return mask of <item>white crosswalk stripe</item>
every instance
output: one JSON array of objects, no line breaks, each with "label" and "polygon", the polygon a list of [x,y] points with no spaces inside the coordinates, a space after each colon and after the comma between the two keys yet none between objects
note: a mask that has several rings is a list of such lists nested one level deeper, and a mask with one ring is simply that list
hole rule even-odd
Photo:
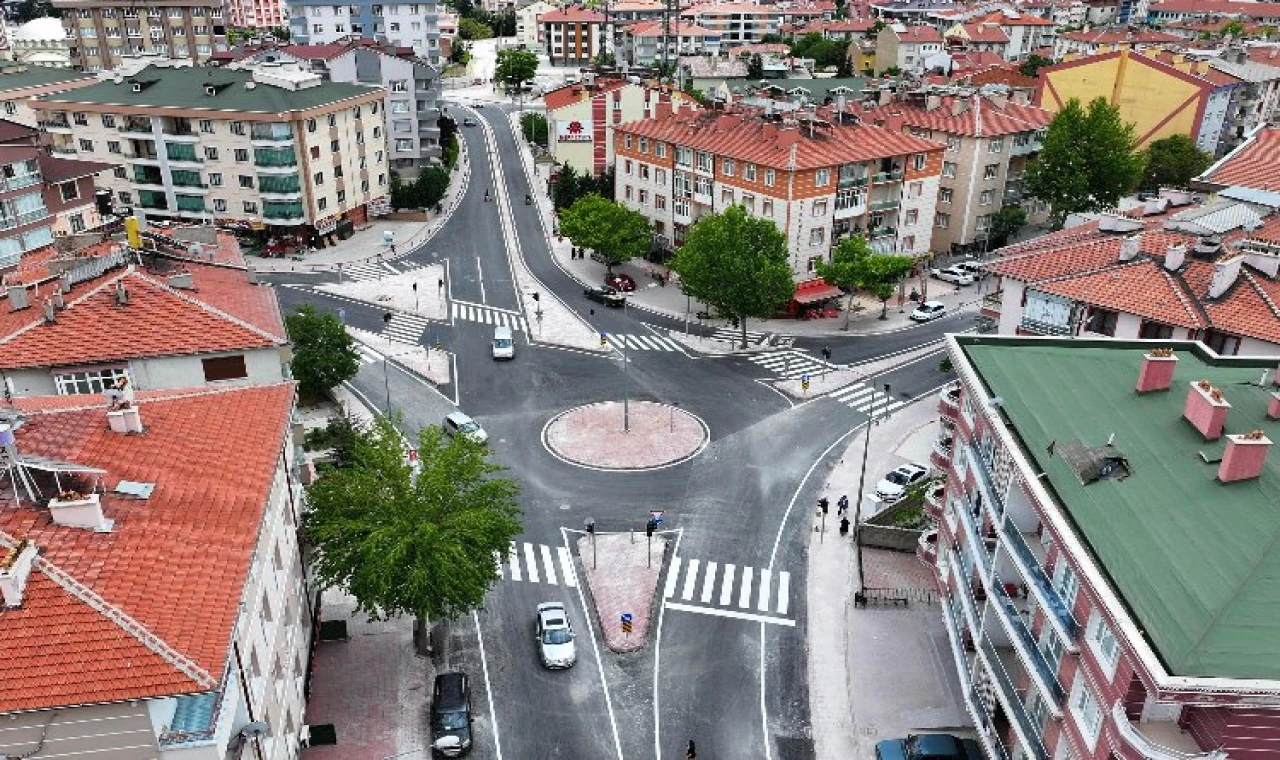
[{"label": "white crosswalk stripe", "polygon": [[810,356],[799,350],[791,350],[764,354],[756,354],[749,357],[750,361],[783,378],[790,379],[795,379],[807,374],[811,376],[833,369],[832,365]]},{"label": "white crosswalk stripe", "polygon": [[392,319],[383,328],[381,335],[389,340],[414,345],[419,344],[423,334],[427,328],[431,324],[430,320],[420,316],[398,312],[393,314]]},{"label": "white crosswalk stripe", "polygon": [[381,279],[386,277],[400,274],[421,268],[426,265],[421,263],[408,261],[398,262],[365,262],[343,266],[340,271],[342,281],[363,281]]},{"label": "white crosswalk stripe", "polygon": [[354,347],[358,355],[361,364],[368,364],[382,361],[382,355],[364,344],[356,343]]},{"label": "white crosswalk stripe", "polygon": [[728,616],[756,619],[762,615],[769,620],[778,620],[777,616],[786,616],[790,607],[790,574],[745,566],[694,559],[685,559],[678,556],[672,558],[663,592],[665,604],[677,609],[696,611],[706,610],[710,614],[717,614],[718,609],[729,610]]},{"label": "white crosswalk stripe", "polygon": [[[714,340],[727,342],[740,341],[742,335],[741,330],[730,327],[722,327],[716,329],[710,337]],[[748,330],[746,334],[749,347],[759,344],[767,333]],[[776,345],[784,348],[792,346],[795,340],[794,336],[778,335]]]},{"label": "white crosswalk stripe", "polygon": [[674,351],[678,350],[674,342],[668,339],[653,335],[604,333],[612,346],[632,350],[653,350]]},{"label": "white crosswalk stripe", "polygon": [[562,546],[553,547],[549,545],[524,542],[518,545],[514,540],[505,556],[499,555],[495,559],[499,576],[505,580],[562,585],[573,588],[578,587],[578,579],[573,560],[569,550]]},{"label": "white crosswalk stripe", "polygon": [[904,402],[897,400],[865,383],[856,383],[826,394],[827,397],[858,411],[868,414],[885,414],[904,406]]},{"label": "white crosswalk stripe", "polygon": [[517,313],[484,305],[453,301],[452,306],[452,314],[454,319],[498,326],[506,326],[515,330],[526,331],[526,324],[524,318]]}]

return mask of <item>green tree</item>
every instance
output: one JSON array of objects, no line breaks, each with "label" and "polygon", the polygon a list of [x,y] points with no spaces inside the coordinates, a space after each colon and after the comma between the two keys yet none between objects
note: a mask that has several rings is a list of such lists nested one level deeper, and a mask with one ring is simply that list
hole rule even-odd
[{"label": "green tree", "polygon": [[566,164],[558,168],[556,179],[553,186],[553,206],[560,211],[570,206],[580,197],[578,193],[578,175],[576,169],[571,165]]},{"label": "green tree", "polygon": [[1239,38],[1243,36],[1245,32],[1244,24],[1237,20],[1233,20],[1223,25],[1219,32],[1219,36],[1224,37],[1229,36],[1235,38]]},{"label": "green tree", "polygon": [[1037,77],[1039,69],[1053,64],[1052,60],[1032,53],[1028,58],[1019,65],[1019,72],[1024,75],[1030,77]]},{"label": "green tree", "polygon": [[747,65],[747,70],[746,74],[749,79],[758,80],[764,78],[764,68],[762,56],[758,53],[754,53],[749,58]]},{"label": "green tree", "polygon": [[61,17],[62,11],[54,6],[47,0],[21,0],[17,7],[15,21],[20,24],[37,18],[48,17]]},{"label": "green tree", "polygon": [[989,247],[994,248],[1002,246],[1007,242],[1008,238],[1017,232],[1027,221],[1027,215],[1024,208],[1016,206],[1004,206],[993,216],[989,230]]},{"label": "green tree", "polygon": [[526,141],[544,147],[548,147],[548,121],[544,114],[536,112],[527,112],[520,115],[520,125],[523,136]]},{"label": "green tree", "polygon": [[1071,99],[1052,121],[1037,160],[1027,170],[1025,189],[1030,196],[1046,202],[1050,207],[1050,222],[1055,229],[1061,228],[1069,214],[1096,211],[1116,206],[1120,198],[1132,191],[1142,176],[1145,156],[1135,151],[1133,125],[1122,123],[1118,109],[1100,97],[1091,102],[1086,110],[1077,99]]},{"label": "green tree", "polygon": [[747,318],[768,318],[795,293],[789,264],[786,238],[772,221],[748,215],[743,206],[735,205],[722,212],[701,217],[688,231],[685,242],[671,262],[671,268],[680,275],[683,292],[713,307],[715,312],[737,321],[741,331],[741,348],[747,348]]},{"label": "green tree", "polygon": [[1171,187],[1186,187],[1192,179],[1202,173],[1213,163],[1214,159],[1212,155],[1200,149],[1188,135],[1178,134],[1152,142],[1145,151],[1146,165],[1142,181],[1142,187],[1153,190],[1162,186]]},{"label": "green tree", "polygon": [[899,76],[903,73],[900,68],[896,66],[891,66],[879,72],[882,77],[895,77]]},{"label": "green tree", "polygon": [[517,91],[523,83],[534,78],[538,65],[537,54],[531,51],[508,48],[498,50],[494,72],[494,79],[508,91]]},{"label": "green tree", "polygon": [[446,438],[437,426],[423,428],[418,434],[419,472],[407,461],[405,440],[389,419],[380,416],[367,430],[357,433],[350,466],[330,471],[308,488],[309,509],[302,523],[307,540],[317,548],[313,568],[322,587],[343,587],[356,599],[358,608],[377,621],[399,615],[413,615],[421,644],[430,619],[447,620],[478,608],[499,576],[493,557],[506,551],[511,539],[522,531],[516,499],[520,490],[515,482],[495,475],[504,469],[488,460],[489,449],[462,436]]},{"label": "green tree", "polygon": [[462,41],[460,37],[453,37],[450,49],[450,59],[451,63],[458,64],[465,66],[470,60],[470,54],[468,46]]},{"label": "green tree", "polygon": [[[887,302],[899,280],[909,272],[914,264],[913,257],[878,254],[869,248],[864,238],[854,235],[842,239],[834,251],[830,262],[815,262],[816,273],[829,284],[849,290],[859,290],[869,293],[882,301],[882,319],[887,318]],[[846,314],[846,329],[850,321],[853,299],[850,297]]]},{"label": "green tree", "polygon": [[648,219],[638,212],[593,193],[579,198],[573,205],[563,210],[560,216],[560,232],[567,237],[576,245],[594,250],[604,258],[607,268],[611,272],[612,266],[624,263],[649,251],[652,243],[652,231]]},{"label": "green tree", "polygon": [[887,304],[902,278],[909,274],[915,262],[911,256],[877,254],[866,259],[863,265],[864,273],[864,289],[882,303],[881,321],[887,319]]},{"label": "green tree", "polygon": [[440,166],[427,166],[422,169],[415,184],[415,191],[420,207],[431,208],[440,203],[448,193],[451,176],[448,170]]},{"label": "green tree", "polygon": [[471,41],[471,40],[488,39],[493,37],[493,29],[487,25],[473,18],[464,17],[459,19],[458,24],[458,34],[461,39]]},{"label": "green tree", "polygon": [[316,311],[311,305],[304,305],[285,318],[287,333],[293,345],[292,374],[299,384],[301,394],[311,399],[321,398],[332,388],[357,374],[360,364],[359,356],[354,348],[352,339],[341,322],[333,313]]},{"label": "green tree", "polygon": [[284,42],[288,43],[291,39],[291,31],[289,27],[285,26],[276,26],[268,28],[267,33],[278,41]]}]

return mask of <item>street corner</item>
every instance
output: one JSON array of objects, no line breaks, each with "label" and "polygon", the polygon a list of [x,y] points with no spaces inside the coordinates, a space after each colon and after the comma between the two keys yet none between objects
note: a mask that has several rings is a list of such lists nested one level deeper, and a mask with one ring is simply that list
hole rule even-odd
[{"label": "street corner", "polygon": [[541,437],[544,447],[561,461],[589,469],[637,472],[673,466],[699,455],[709,441],[709,428],[702,419],[677,406],[647,401],[605,401],[572,408],[555,416],[544,426]]},{"label": "street corner", "polygon": [[591,596],[606,647],[617,654],[633,652],[645,647],[655,605],[658,580],[662,570],[669,538],[658,533],[651,538],[633,533],[585,535],[578,539],[576,548],[586,576],[588,592]]},{"label": "street corner", "polygon": [[452,365],[451,354],[441,349],[432,349],[419,345],[411,345],[389,340],[374,333],[347,325],[347,331],[355,341],[373,350],[375,361],[390,360],[405,368],[436,386],[449,385],[452,381]]}]

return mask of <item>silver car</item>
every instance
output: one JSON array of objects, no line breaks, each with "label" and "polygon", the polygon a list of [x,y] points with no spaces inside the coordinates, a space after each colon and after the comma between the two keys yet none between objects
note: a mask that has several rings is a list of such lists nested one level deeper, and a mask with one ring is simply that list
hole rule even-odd
[{"label": "silver car", "polygon": [[476,443],[485,443],[488,438],[487,434],[480,425],[467,415],[461,412],[454,412],[447,415],[442,422],[442,429],[447,436],[463,436]]},{"label": "silver car", "polygon": [[568,619],[564,604],[557,602],[548,602],[537,605],[537,639],[541,662],[547,669],[563,669],[571,667],[576,662],[576,648],[574,642],[575,634]]},{"label": "silver car", "polygon": [[921,322],[929,321],[944,315],[945,311],[945,304],[935,301],[927,301],[916,308],[909,316],[912,321]]},{"label": "silver car", "polygon": [[974,279],[966,269],[957,265],[953,265],[948,267],[940,269],[933,269],[931,273],[934,278],[961,286],[973,284]]}]

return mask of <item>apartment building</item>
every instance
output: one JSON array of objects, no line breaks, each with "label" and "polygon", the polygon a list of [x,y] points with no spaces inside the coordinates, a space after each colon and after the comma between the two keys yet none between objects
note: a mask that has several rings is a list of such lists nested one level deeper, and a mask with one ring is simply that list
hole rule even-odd
[{"label": "apartment building", "polygon": [[101,221],[95,202],[95,175],[112,169],[115,164],[63,159],[46,153],[43,149],[31,144],[10,125],[0,146],[0,269],[17,266],[25,254],[47,247],[59,236],[79,233],[99,226]]},{"label": "apartment building", "polygon": [[106,0],[55,0],[54,6],[61,10],[67,38],[73,42],[70,52],[73,65],[85,71],[98,71],[117,67],[128,56],[154,54],[167,58],[204,61],[215,52],[226,49],[227,21],[222,4],[197,5],[187,0],[150,0],[144,5],[132,5]]},{"label": "apartment building", "polygon": [[681,11],[680,18],[684,22],[707,30],[718,35],[722,46],[726,47],[761,42],[766,35],[780,35],[785,9],[780,6],[740,2],[713,3],[695,4]]},{"label": "apartment building", "polygon": [[231,26],[239,28],[258,28],[265,29],[279,27],[287,27],[289,23],[289,12],[285,0],[226,0],[225,7]]},{"label": "apartment building", "polygon": [[70,151],[83,158],[126,163],[102,182],[115,193],[117,204],[149,219],[199,220],[224,225],[244,225],[302,237],[315,243],[341,226],[361,225],[389,208],[389,170],[383,112],[384,88],[325,81],[321,75],[285,64],[261,64],[249,70],[157,66],[151,64],[131,75],[116,74],[95,85],[35,102],[55,150]]},{"label": "apartment building", "polygon": [[568,7],[544,13],[538,17],[544,53],[548,56],[552,65],[585,65],[591,63],[595,57],[606,51],[605,17],[602,13],[582,7]]},{"label": "apartment building", "polygon": [[615,130],[618,125],[640,119],[652,118],[662,106],[673,102],[692,103],[692,98],[677,90],[634,83],[618,77],[600,77],[589,74],[583,83],[568,85],[546,93],[544,99],[548,121],[551,154],[558,164],[571,166],[580,173],[597,174],[612,164],[614,154]]},{"label": "apartment building", "polygon": [[[98,395],[17,398],[3,410],[4,465],[18,485],[0,494],[0,588],[4,604],[0,630],[7,652],[0,665],[0,713],[4,721],[0,755],[16,757],[33,752],[75,760],[94,758],[249,758],[297,760],[314,615],[297,534],[303,493],[296,478],[291,424],[294,384],[166,390],[134,399],[127,388],[110,403]],[[132,335],[99,325],[86,325],[80,339],[126,344]]]},{"label": "apartment building", "polygon": [[845,235],[864,235],[875,250],[915,256],[928,250],[943,150],[939,144],[820,110],[814,116],[795,114],[780,118],[761,111],[663,111],[650,118],[617,126],[615,140],[616,200],[651,219],[657,241],[669,247],[682,245],[687,229],[701,217],[738,203],[751,214],[774,221],[787,236],[791,267],[797,280],[811,279],[815,262],[829,260],[831,250]]},{"label": "apartment building", "polygon": [[953,94],[955,89],[924,88],[887,105],[859,112],[864,120],[945,144],[930,250],[958,253],[984,250],[994,215],[1004,206],[1024,206],[1034,221],[1045,214],[1042,206],[1023,197],[1022,186],[1028,164],[1033,161],[1053,114],[1026,102],[1016,102],[1004,96],[983,94],[975,90]]},{"label": "apartment building", "polygon": [[441,50],[440,9],[436,1],[413,3],[377,3],[367,0],[339,5],[323,0],[289,0],[289,24],[292,43],[307,45],[325,45],[355,37],[367,37],[396,46],[412,48],[417,55],[433,66],[440,66],[444,61]]},{"label": "apartment building", "polygon": [[933,27],[920,25],[912,26],[905,26],[899,23],[892,23],[884,26],[877,36],[876,47],[875,64],[880,73],[895,68],[904,73],[914,73],[923,71],[926,67],[926,60],[944,50],[944,41],[940,32]]},{"label": "apartment building", "polygon": [[[926,509],[937,521],[937,530],[922,537],[918,554],[933,565],[943,598],[942,615],[968,710],[990,758],[1216,760],[1273,758],[1280,729],[1280,646],[1269,578],[1280,561],[1274,539],[1275,505],[1267,495],[1280,478],[1280,469],[1267,455],[1277,430],[1273,408],[1275,360],[1222,358],[1195,342],[955,336],[946,339],[959,381],[939,394],[942,431],[932,458],[944,477],[927,494]],[[1186,456],[1199,450],[1212,450],[1213,456]]]},{"label": "apartment building", "polygon": [[999,25],[983,23],[957,24],[945,30],[943,34],[947,52],[983,52],[994,53],[1002,59],[1009,59],[1010,38]]},{"label": "apartment building", "polygon": [[28,102],[36,98],[94,84],[97,80],[91,75],[66,69],[8,64],[0,66],[0,118],[32,127],[37,126],[37,115]]},{"label": "apartment building", "polygon": [[720,38],[718,33],[693,25],[681,22],[673,22],[668,30],[661,22],[638,22],[622,28],[620,51],[622,60],[634,65],[649,65],[663,60],[674,61],[683,55],[694,55],[718,56],[720,50]]},{"label": "apartment building", "polygon": [[1155,29],[1125,30],[1101,28],[1088,31],[1072,32],[1065,32],[1057,36],[1054,46],[1053,57],[1056,61],[1072,54],[1090,56],[1100,53],[1121,50],[1143,50],[1147,48],[1161,48],[1165,46],[1184,47],[1186,42],[1181,38]]},{"label": "apartment building", "polygon": [[559,8],[559,5],[548,0],[537,0],[515,10],[516,24],[516,44],[530,50],[540,50],[544,48],[544,40],[541,33],[540,17]]}]

